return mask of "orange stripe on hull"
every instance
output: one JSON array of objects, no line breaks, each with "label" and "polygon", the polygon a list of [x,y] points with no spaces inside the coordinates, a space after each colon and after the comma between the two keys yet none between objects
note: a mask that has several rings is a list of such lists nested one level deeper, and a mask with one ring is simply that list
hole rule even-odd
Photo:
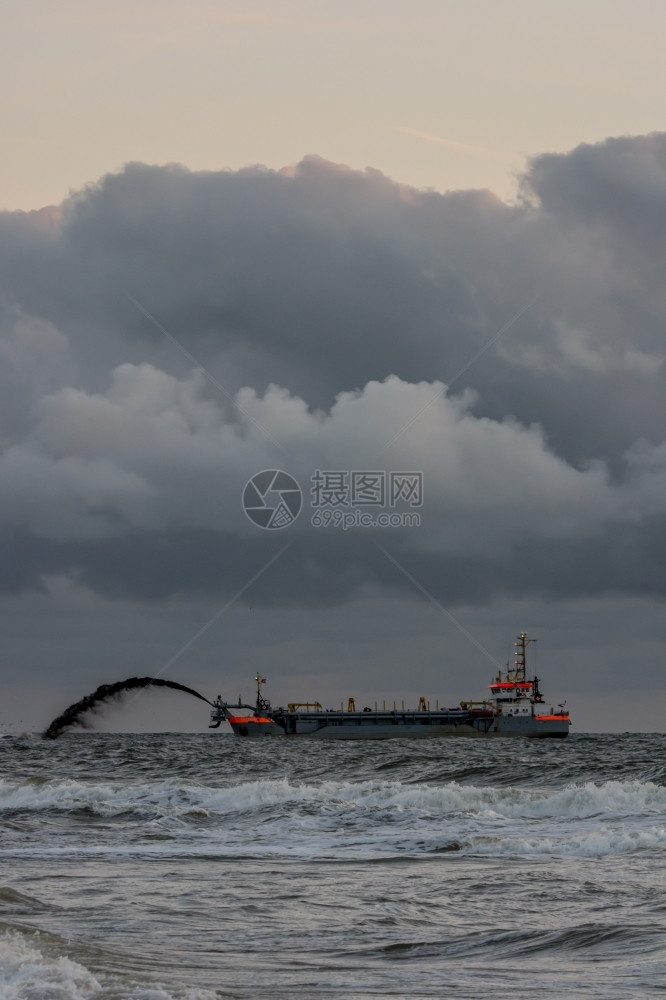
[{"label": "orange stripe on hull", "polygon": [[536,715],[535,719],[539,721],[560,721],[569,720],[569,714],[550,714],[548,715]]},{"label": "orange stripe on hull", "polygon": [[251,716],[231,717],[228,718],[229,723],[233,724],[260,723],[269,723],[273,720],[263,717]]}]

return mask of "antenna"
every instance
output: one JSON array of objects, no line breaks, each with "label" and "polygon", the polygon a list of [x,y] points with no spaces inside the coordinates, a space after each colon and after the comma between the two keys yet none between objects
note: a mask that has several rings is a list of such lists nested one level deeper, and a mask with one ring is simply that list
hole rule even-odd
[{"label": "antenna", "polygon": [[515,653],[514,665],[512,670],[507,672],[508,681],[514,682],[525,681],[526,677],[526,654],[527,644],[536,642],[536,639],[529,638],[526,632],[521,632],[514,643]]}]

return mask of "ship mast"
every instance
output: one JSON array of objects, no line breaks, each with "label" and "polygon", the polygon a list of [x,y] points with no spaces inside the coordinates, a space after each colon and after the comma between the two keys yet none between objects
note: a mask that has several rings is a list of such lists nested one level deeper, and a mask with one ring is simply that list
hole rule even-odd
[{"label": "ship mast", "polygon": [[257,692],[256,709],[257,713],[266,712],[270,711],[270,702],[262,696],[262,685],[267,682],[265,677],[263,677],[257,672],[254,679],[257,685]]},{"label": "ship mast", "polygon": [[526,681],[526,652],[527,644],[537,641],[528,637],[527,633],[521,632],[514,643],[515,651],[515,656],[513,669],[507,669],[507,680],[514,683]]}]

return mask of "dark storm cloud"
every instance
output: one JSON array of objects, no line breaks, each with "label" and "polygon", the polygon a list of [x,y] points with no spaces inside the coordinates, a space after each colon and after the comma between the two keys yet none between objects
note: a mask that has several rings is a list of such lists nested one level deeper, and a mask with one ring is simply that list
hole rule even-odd
[{"label": "dark storm cloud", "polygon": [[[500,593],[513,600],[527,597],[562,598],[589,597],[601,593],[653,594],[663,592],[663,568],[666,557],[666,524],[663,518],[651,521],[644,530],[625,528],[606,533],[601,539],[552,545],[546,542],[517,543],[510,562],[496,554],[452,554],[443,559],[439,552],[416,553],[386,532],[299,539],[284,549],[285,539],[240,538],[221,532],[175,529],[165,533],[146,533],[85,543],[47,541],[27,532],[3,531],[0,540],[5,558],[0,569],[0,594],[30,589],[47,593],[44,582],[62,575],[110,600],[129,598],[140,602],[166,599],[176,595],[216,595],[221,605],[232,599],[259,573],[246,599],[256,608],[293,606],[315,608],[337,603],[370,587],[419,597],[400,568],[386,559],[383,548],[436,600],[445,606],[482,604]],[[262,568],[275,556],[274,570],[263,575]],[[507,565],[521,569],[507,573]]]},{"label": "dark storm cloud", "polygon": [[[444,361],[461,366],[479,335],[479,302],[469,275],[497,237],[495,218],[512,214],[490,195],[472,193],[449,200],[409,191],[372,172],[362,175],[313,159],[305,161],[292,176],[261,170],[196,175],[180,168],[155,168],[134,164],[70,200],[64,207],[60,239],[54,243],[50,223],[43,237],[35,220],[23,236],[19,254],[14,243],[17,219],[7,219],[5,270],[8,294],[27,312],[50,317],[57,326],[65,327],[87,360],[91,330],[104,331],[104,340],[125,336],[116,351],[115,362],[127,360],[127,340],[140,338],[148,360],[154,359],[155,332],[126,300],[125,291],[136,297],[189,347],[205,351],[207,363],[219,355],[219,373],[231,376],[231,390],[249,384],[262,390],[269,380],[284,384],[313,403],[329,405],[337,392],[395,372],[410,380],[441,378]],[[475,229],[476,247],[464,250],[469,225]],[[457,345],[447,330],[471,341]],[[495,315],[480,336],[494,332]]]},{"label": "dark storm cloud", "polygon": [[[376,171],[355,172],[311,157],[289,171],[250,170],[201,174],[134,164],[73,196],[60,209],[0,216],[2,400],[1,519],[14,553],[1,574],[6,590],[38,587],[47,575],[68,575],[102,594],[150,599],[187,591],[231,595],[284,540],[295,539],[276,574],[258,580],[252,599],[265,603],[339,601],[367,584],[394,589],[411,585],[373,544],[379,540],[440,599],[485,600],[499,593],[593,594],[607,589],[661,592],[666,472],[664,365],[666,138],[656,135],[616,140],[534,160],[522,184],[523,200],[510,207],[487,192],[423,193],[392,182]],[[420,530],[345,533],[308,530],[306,515],[276,539],[250,525],[239,506],[242,486],[255,471],[287,467],[307,490],[313,469],[423,469],[427,491]],[[228,392],[220,395],[130,299],[139,302]]]},{"label": "dark storm cloud", "polygon": [[608,231],[613,230],[620,239],[618,249],[630,250],[647,256],[654,252],[663,256],[666,216],[666,134],[656,133],[647,136],[611,138],[597,145],[584,144],[567,154],[546,154],[533,159],[529,173],[522,182],[525,192],[535,195],[542,209],[563,221],[582,226],[595,224]]},{"label": "dark storm cloud", "polygon": [[73,347],[82,380],[94,388],[118,362],[147,360],[168,367],[182,362],[124,295],[133,295],[233,392],[247,384],[262,392],[270,381],[283,385],[313,406],[329,406],[337,393],[394,373],[408,381],[450,380],[536,292],[541,297],[487,356],[458,382],[480,390],[479,410],[499,419],[512,412],[525,424],[541,420],[558,449],[572,460],[621,454],[637,436],[654,437],[655,416],[666,417],[660,379],[663,314],[663,228],[654,223],[664,209],[659,187],[664,175],[663,137],[654,136],[583,147],[566,156],[537,158],[522,186],[538,202],[509,208],[487,192],[421,193],[393,183],[374,170],[359,174],[310,157],[289,173],[255,170],[201,174],[134,164],[70,199],[58,212],[7,215],[0,226],[0,251],[6,301],[64,331]]}]

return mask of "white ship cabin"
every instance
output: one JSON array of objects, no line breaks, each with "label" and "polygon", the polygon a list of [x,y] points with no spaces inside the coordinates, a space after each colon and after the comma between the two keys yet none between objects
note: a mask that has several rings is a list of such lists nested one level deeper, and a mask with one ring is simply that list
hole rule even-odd
[{"label": "white ship cabin", "polygon": [[529,638],[524,632],[518,636],[515,645],[515,658],[512,670],[507,663],[507,671],[503,678],[501,670],[489,687],[495,709],[500,714],[517,716],[534,715],[534,703],[541,703],[543,699],[539,687],[539,680],[535,675],[532,681],[526,679],[526,656],[527,644],[537,641]]},{"label": "white ship cabin", "polygon": [[534,686],[532,681],[504,681],[498,680],[488,685],[496,709],[502,714],[511,715],[533,715],[532,706],[533,702]]}]

